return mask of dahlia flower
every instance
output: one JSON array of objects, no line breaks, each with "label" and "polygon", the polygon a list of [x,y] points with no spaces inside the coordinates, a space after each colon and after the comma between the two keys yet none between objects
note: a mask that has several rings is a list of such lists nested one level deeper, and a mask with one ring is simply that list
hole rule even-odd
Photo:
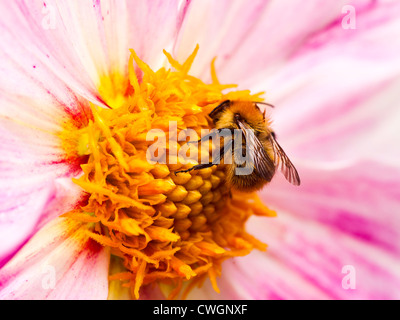
[{"label": "dahlia flower", "polygon": [[[399,113],[400,35],[400,4],[395,1],[297,1],[140,1],[25,1],[1,2],[0,43],[0,121],[1,141],[0,166],[0,298],[5,299],[158,299],[166,298],[217,299],[400,299],[400,222]],[[174,171],[190,168],[198,159],[185,159],[178,151],[184,148],[185,141],[172,142],[180,132],[213,128],[208,113],[225,99],[272,103],[275,107],[271,115],[275,132],[300,174],[302,186],[291,186],[278,172],[268,185],[256,194],[227,188],[224,164],[178,174]],[[161,153],[169,155],[169,163],[152,163],[146,155],[150,145],[148,134],[155,128],[168,141]],[[209,157],[213,145],[198,149],[202,157]],[[176,123],[176,132],[169,131],[171,122]]]}]

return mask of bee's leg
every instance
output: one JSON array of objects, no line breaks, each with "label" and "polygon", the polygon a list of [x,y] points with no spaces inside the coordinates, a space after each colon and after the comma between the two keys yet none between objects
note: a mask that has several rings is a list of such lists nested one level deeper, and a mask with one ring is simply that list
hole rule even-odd
[{"label": "bee's leg", "polygon": [[190,172],[192,170],[198,170],[211,167],[219,164],[221,159],[224,157],[225,151],[226,150],[223,145],[223,147],[220,148],[220,150],[219,154],[217,158],[213,159],[213,161],[208,163],[203,164],[199,164],[192,167],[188,169],[184,170],[175,171],[175,175],[178,173]]},{"label": "bee's leg", "polygon": [[184,170],[175,171],[175,176],[178,173],[182,173],[189,172],[193,170],[198,170],[210,167],[217,164],[209,163],[208,163],[206,164],[202,164],[196,165],[188,169]]},{"label": "bee's leg", "polygon": [[[175,171],[175,175],[178,173],[182,173],[189,172],[192,170],[198,170],[210,167],[214,165],[214,161],[209,163],[196,165],[188,169],[184,170]],[[196,141],[189,141],[186,143],[193,143],[205,141],[209,139],[209,138],[219,134],[219,133],[221,130],[222,129],[217,129],[202,137],[200,140]]]}]

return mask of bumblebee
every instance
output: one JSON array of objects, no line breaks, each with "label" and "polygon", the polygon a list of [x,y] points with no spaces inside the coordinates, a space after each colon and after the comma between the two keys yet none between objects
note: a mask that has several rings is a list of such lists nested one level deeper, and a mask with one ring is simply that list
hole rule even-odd
[{"label": "bumblebee", "polygon": [[[271,129],[269,120],[265,118],[265,113],[261,112],[258,103],[247,101],[236,101],[226,100],[221,103],[212,110],[209,115],[215,125],[215,129],[209,134],[201,138],[198,142],[208,140],[213,136],[218,136],[225,141],[210,163],[196,165],[186,170],[177,171],[176,173],[202,169],[218,164],[223,159],[226,166],[226,182],[229,187],[233,187],[241,191],[249,192],[261,189],[267,183],[271,181],[276,171],[280,170],[288,181],[294,185],[300,185],[300,178],[296,169],[282,148],[278,143],[274,131]],[[227,164],[226,157],[227,155],[231,156],[231,161]],[[261,104],[272,106],[266,103]]]}]

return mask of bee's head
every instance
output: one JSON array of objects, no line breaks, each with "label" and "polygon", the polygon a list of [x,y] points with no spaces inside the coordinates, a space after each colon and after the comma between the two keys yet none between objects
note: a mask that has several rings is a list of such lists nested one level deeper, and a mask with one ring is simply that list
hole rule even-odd
[{"label": "bee's head", "polygon": [[232,112],[232,120],[237,121],[244,121],[250,124],[260,124],[264,123],[264,115],[260,110],[256,103],[247,101],[236,101],[230,105],[229,111]]},{"label": "bee's head", "polygon": [[238,128],[238,121],[245,122],[252,126],[257,127],[263,127],[265,124],[265,113],[262,113],[259,107],[256,103],[249,101],[236,101],[226,100],[220,104],[211,111],[209,115],[213,121],[217,128]]}]

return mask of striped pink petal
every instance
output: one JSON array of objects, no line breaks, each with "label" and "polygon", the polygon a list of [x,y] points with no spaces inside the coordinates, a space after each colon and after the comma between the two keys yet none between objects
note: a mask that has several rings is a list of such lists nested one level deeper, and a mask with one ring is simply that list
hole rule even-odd
[{"label": "striped pink petal", "polygon": [[270,243],[266,253],[255,252],[245,258],[228,261],[224,264],[224,271],[218,283],[223,294],[219,295],[212,291],[211,285],[207,284],[200,292],[193,292],[190,298],[223,299],[399,299],[400,272],[399,261],[391,254],[381,250],[375,246],[319,223],[295,217],[292,213],[288,214],[280,210],[279,216],[269,223],[255,219],[250,222],[249,229],[258,237],[264,241]]},{"label": "striped pink petal", "polygon": [[109,254],[107,250],[92,240],[84,237],[81,229],[75,227],[60,217],[53,220],[39,231],[18,253],[14,258],[0,270],[0,299],[105,299],[108,294],[108,274]]},{"label": "striped pink petal", "polygon": [[343,5],[353,4],[360,11],[371,5],[373,1],[363,0],[344,1],[328,0],[322,7],[318,0],[306,1],[296,0],[289,3],[277,0],[267,1],[260,0],[252,1],[251,5],[241,1],[218,1],[217,3],[199,0],[191,1],[186,14],[175,51],[178,58],[184,58],[189,50],[199,43],[200,47],[199,58],[194,62],[192,71],[196,75],[200,75],[205,79],[209,79],[209,66],[213,57],[218,57],[216,64],[218,73],[223,83],[236,83],[246,88],[266,80],[269,74],[283,66],[287,59],[297,52],[307,40],[318,32],[322,33],[334,23],[341,23]]},{"label": "striped pink petal", "polygon": [[[84,2],[75,0],[66,2],[50,1],[18,1],[7,4],[1,4],[0,8],[4,14],[0,27],[3,31],[0,44],[5,60],[0,65],[4,65],[7,73],[24,73],[29,78],[35,77],[46,86],[50,86],[49,92],[54,93],[51,87],[54,85],[56,91],[71,91],[99,105],[103,105],[97,91],[101,77],[118,72],[122,75],[126,75],[130,48],[134,48],[138,54],[153,67],[159,67],[165,60],[162,50],[167,49],[173,45],[176,34],[180,27],[185,9],[185,5],[178,7],[178,0],[158,1],[92,1]],[[9,86],[25,83],[9,81]],[[15,66],[8,67],[11,60]],[[60,81],[65,87],[59,86]]]},{"label": "striped pink petal", "polygon": [[[282,265],[294,271],[311,285],[324,293],[319,298],[326,296],[332,299],[398,299],[400,295],[397,289],[400,284],[400,264],[396,255],[382,249],[374,243],[368,242],[336,229],[328,224],[322,224],[295,216],[292,211],[289,215],[281,210],[281,215],[266,227],[256,222],[249,227],[265,241],[269,241],[269,248],[268,259],[277,260]],[[273,274],[265,273],[265,284],[269,278],[278,278],[281,283],[291,287],[292,291],[287,294],[277,294],[281,298],[313,298],[308,292],[290,284],[283,273],[276,269]],[[350,270],[353,272],[352,287],[348,286],[347,278]]]},{"label": "striped pink petal", "polygon": [[[19,120],[9,121],[0,120],[0,134],[2,138],[0,157],[0,265],[4,264],[45,222],[73,208],[82,196],[82,192],[73,184],[69,177],[76,175],[76,169],[62,160],[62,152],[54,135],[42,131],[36,128],[31,128],[27,125],[15,124]],[[41,120],[45,124],[41,127],[46,128],[46,121]]]},{"label": "striped pink petal", "polygon": [[400,47],[399,33],[400,23],[397,17],[400,12],[400,5],[396,2],[373,6],[370,10],[360,10],[357,16],[357,30],[346,30],[338,23],[332,26],[323,33],[318,33],[312,37],[278,70],[268,78],[265,84],[269,99],[277,106],[274,115],[274,126],[279,137],[295,156],[328,162],[351,160],[362,158],[395,162],[400,155],[399,149],[392,146],[400,143],[396,122],[400,115],[396,104],[400,96],[399,92],[400,58],[398,54]]},{"label": "striped pink petal", "polygon": [[400,187],[398,182],[400,178],[400,168],[375,162],[359,162],[337,167],[307,167],[299,166],[303,184],[297,189],[291,187],[280,177],[261,192],[261,196],[265,202],[279,210],[292,213],[296,217],[326,225],[348,235],[395,255],[400,254],[400,218],[398,214],[400,210]]}]

